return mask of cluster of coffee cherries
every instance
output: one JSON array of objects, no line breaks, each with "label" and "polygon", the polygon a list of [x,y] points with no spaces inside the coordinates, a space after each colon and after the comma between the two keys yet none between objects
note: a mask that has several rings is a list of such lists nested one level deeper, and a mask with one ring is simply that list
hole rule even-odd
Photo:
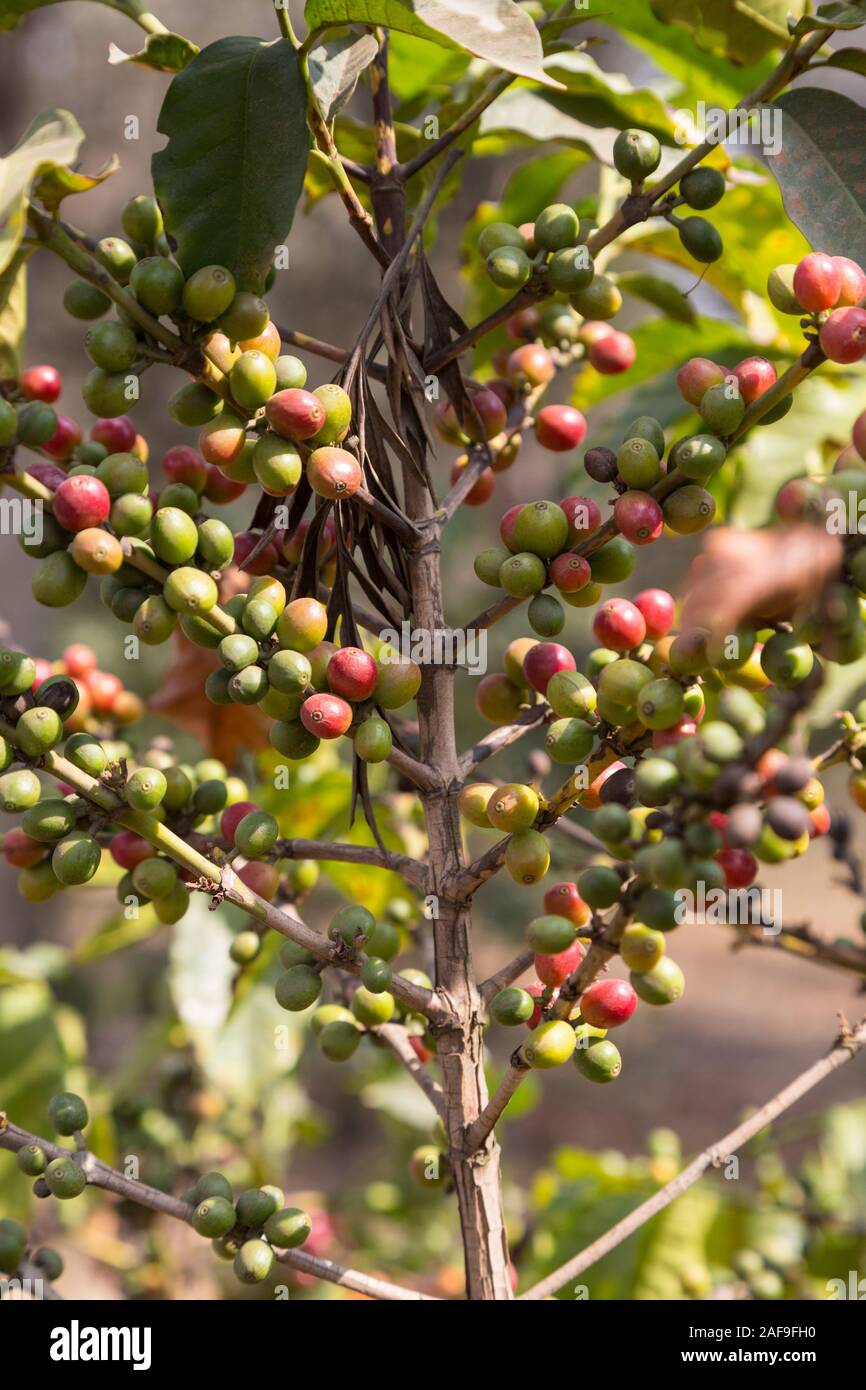
[{"label": "cluster of coffee cherries", "polygon": [[[426,1020],[410,1010],[390,992],[394,959],[406,942],[405,924],[411,908],[400,898],[388,904],[385,918],[379,921],[361,904],[347,904],[338,910],[329,924],[328,937],[343,955],[358,965],[361,984],[353,990],[348,1007],[336,1002],[322,1004],[311,1014],[310,1029],[321,1053],[331,1061],[342,1062],[352,1057],[365,1035],[375,1037],[375,1029],[397,1018],[407,1028],[413,1048],[420,1061],[428,1061],[436,1047],[426,1031]],[[321,996],[323,963],[299,944],[287,940],[280,949],[280,960],[284,969],[275,982],[275,996],[280,1006],[292,1012],[302,1012],[317,1004]],[[429,977],[422,971],[409,966],[399,972],[401,977],[422,988],[433,989]]]},{"label": "cluster of coffee cherries", "polygon": [[[193,1208],[189,1221],[196,1233],[210,1239],[217,1257],[232,1262],[236,1276],[244,1284],[256,1284],[265,1280],[272,1271],[276,1250],[297,1248],[309,1238],[312,1224],[309,1214],[298,1208],[286,1207],[284,1193],[275,1186],[248,1189],[235,1198],[230,1184],[221,1172],[208,1172],[182,1194],[182,1200]],[[16,1155],[19,1169],[36,1180],[36,1194],[69,1201],[81,1195],[88,1182],[77,1152],[49,1159],[45,1149],[37,1142],[23,1146]],[[81,1141],[81,1134],[90,1121],[86,1102],[74,1093],[64,1092],[53,1097],[48,1106],[48,1117],[57,1134]],[[26,1235],[17,1222],[1,1222],[0,1227],[0,1269],[12,1273],[26,1253]],[[49,1279],[56,1279],[62,1272],[62,1261],[54,1250],[44,1250],[33,1256],[32,1264]]]},{"label": "cluster of coffee cherries", "polygon": [[866,273],[857,262],[845,256],[831,256],[822,252],[810,252],[799,263],[779,265],[768,277],[767,292],[772,304],[782,313],[801,317],[803,327],[809,338],[816,339],[828,360],[841,364],[851,364],[866,358],[866,308],[862,307],[866,298]]}]

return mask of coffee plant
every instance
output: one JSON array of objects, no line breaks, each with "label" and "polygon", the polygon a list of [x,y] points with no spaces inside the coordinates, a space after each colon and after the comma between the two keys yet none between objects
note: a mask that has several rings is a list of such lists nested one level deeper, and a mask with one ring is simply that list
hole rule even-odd
[{"label": "coffee plant", "polygon": [[[859,515],[866,498],[866,220],[860,108],[831,89],[791,83],[824,68],[861,81],[864,55],[845,36],[866,25],[866,5],[720,4],[712,31],[683,4],[613,5],[604,33],[668,66],[667,82],[640,87],[606,68],[590,10],[576,4],[307,0],[302,33],[278,3],[266,36],[223,38],[201,49],[130,0],[115,0],[104,23],[135,21],[145,33],[141,50],[112,58],[148,68],[165,89],[150,175],[98,238],[79,231],[66,210],[110,175],[79,172],[80,127],[66,109],[39,114],[2,163],[0,267],[0,476],[6,515],[39,523],[17,528],[36,604],[68,610],[94,592],[123,653],[170,644],[174,661],[150,709],[82,643],[67,644],[58,661],[27,650],[27,615],[12,615],[0,659],[0,793],[4,854],[28,903],[44,905],[91,882],[114,883],[124,922],[117,944],[96,935],[92,956],[130,944],[142,920],[182,932],[204,898],[238,926],[214,939],[236,995],[256,1000],[261,1036],[274,1025],[260,985],[331,1063],[374,1054],[403,1065],[430,1111],[429,1139],[411,1155],[410,1170],[460,1225],[467,1299],[542,1298],[557,1292],[700,1177],[714,1157],[662,1164],[660,1185],[591,1248],[525,1278],[511,1255],[501,1188],[498,1123],[531,1074],[567,1067],[577,1108],[585,1085],[614,1086],[630,1059],[629,1021],[676,1004],[687,987],[674,936],[710,915],[748,941],[866,976],[866,950],[856,930],[834,943],[791,923],[767,937],[757,884],[762,868],[834,851],[863,895],[848,819],[866,804],[866,551]],[[130,1148],[161,1129],[150,1110],[112,1116],[97,1087],[55,1091],[35,1133],[1,1092],[0,1139],[39,1198],[73,1203],[91,1186],[188,1223],[247,1286],[312,1275],[381,1299],[430,1296],[324,1259],[323,1215],[293,1204],[251,1153],[244,1191],[221,1171],[191,1172],[180,1127],[165,1119],[149,1184],[108,1164],[112,1121]],[[296,207],[338,199],[379,287],[339,346],[277,320]],[[50,256],[67,268],[61,311],[81,323],[84,406],[68,402],[59,370],[24,358],[24,287]],[[498,202],[476,206],[461,250],[467,303],[453,306],[432,263],[459,256],[439,222],[480,157],[514,155]],[[473,963],[473,900],[495,875],[510,879],[525,946],[484,980]],[[0,1220],[0,1270],[58,1280],[63,1261],[14,1218]],[[339,768],[352,768],[347,834],[306,839],[310,806]],[[519,474],[531,439],[561,484],[539,498],[527,468],[516,505],[497,504],[501,473]],[[521,626],[492,670],[469,675],[471,644],[518,610]],[[148,455],[148,395],[164,375],[175,442],[158,462]],[[782,1297],[785,1274],[749,1247],[734,1268],[754,1297]],[[661,586],[644,551],[660,542],[694,558],[684,594]],[[447,627],[442,572],[452,561],[484,609]],[[866,1029],[843,1022],[835,1047],[794,1088],[800,1094],[857,1053]],[[0,0],[4,47],[14,57],[42,0]],[[728,1155],[757,1134],[795,1095],[760,1109],[715,1148]],[[847,765],[852,810],[828,810],[823,774]],[[524,779],[493,776],[494,759],[526,738]],[[316,902],[320,862],[345,891],[335,911]],[[194,755],[166,729],[192,717],[205,746]],[[780,139],[761,164],[748,136],[769,124]],[[487,1039],[511,1058],[488,1093]],[[698,102],[728,119],[722,136],[700,130]],[[471,688],[482,734],[465,734],[462,690]],[[680,112],[657,93],[679,88]]]}]

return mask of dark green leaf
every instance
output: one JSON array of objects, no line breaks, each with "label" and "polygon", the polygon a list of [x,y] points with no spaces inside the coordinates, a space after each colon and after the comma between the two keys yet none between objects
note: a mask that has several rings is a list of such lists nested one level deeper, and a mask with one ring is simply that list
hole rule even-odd
[{"label": "dark green leaf", "polygon": [[311,31],[333,24],[359,23],[381,26],[444,45],[460,47],[504,70],[553,86],[555,81],[546,75],[542,66],[542,47],[537,28],[527,13],[513,0],[307,0],[304,17]]},{"label": "dark green leaf", "polygon": [[804,35],[814,31],[838,29],[843,30],[852,30],[866,24],[866,5],[857,2],[846,3],[846,0],[829,0],[829,3],[819,5],[814,15],[805,16],[799,20],[792,32],[797,35]]},{"label": "dark green leaf", "polygon": [[[26,15],[36,10],[58,2],[58,0],[0,0],[0,32],[14,29]],[[131,19],[137,20],[139,16],[148,13],[148,6],[139,0],[100,0],[105,4]]]},{"label": "dark green leaf", "polygon": [[339,110],[351,99],[361,72],[371,63],[379,48],[375,36],[368,34],[360,37],[347,35],[331,43],[328,47],[322,46],[313,49],[309,56],[309,71],[318,107],[326,121],[330,122]]},{"label": "dark green leaf", "polygon": [[255,38],[232,36],[206,47],[171,83],[160,113],[157,130],[168,137],[168,145],[152,159],[153,180],[169,234],[176,239],[178,260],[187,275],[207,264],[222,264],[232,271],[243,288],[261,290],[276,247],[286,242],[301,191],[311,140],[306,121],[306,91],[295,49],[286,39],[266,44]]},{"label": "dark green leaf", "polygon": [[142,49],[129,55],[112,42],[109,47],[109,64],[129,63],[161,71],[176,73],[185,68],[200,51],[197,45],[179,34],[170,33],[149,34]]},{"label": "dark green leaf", "polygon": [[827,61],[825,66],[839,68],[866,75],[866,50],[851,47],[837,50],[832,55]]},{"label": "dark green leaf", "polygon": [[863,138],[866,111],[848,98],[827,90],[803,87],[784,94],[777,102],[783,113],[783,138],[779,154],[768,162],[779,184],[788,214],[814,248],[832,254],[845,255],[866,264],[866,143]]},{"label": "dark green leaf", "polygon": [[619,288],[625,293],[633,295],[662,310],[666,317],[683,324],[693,324],[696,320],[696,314],[691,302],[675,285],[655,275],[639,272],[625,272],[616,277]]}]

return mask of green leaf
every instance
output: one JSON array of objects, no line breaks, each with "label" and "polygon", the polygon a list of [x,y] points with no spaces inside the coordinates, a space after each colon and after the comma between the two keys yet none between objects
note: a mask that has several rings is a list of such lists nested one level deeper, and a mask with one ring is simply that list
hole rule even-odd
[{"label": "green leaf", "polygon": [[598,129],[556,103],[548,102],[540,92],[525,88],[518,88],[506,92],[489,106],[482,115],[479,127],[480,143],[476,143],[475,154],[482,155],[501,152],[496,143],[488,138],[508,131],[514,146],[555,142],[572,146],[610,165],[616,132],[609,128]]},{"label": "green leaf", "polygon": [[690,300],[675,285],[655,275],[639,272],[625,272],[616,276],[616,281],[621,291],[633,295],[662,310],[666,317],[680,323],[691,324],[696,323],[696,313]]},{"label": "green leaf", "polygon": [[295,1067],[302,1048],[306,1032],[306,1021],[303,1015],[288,1013],[276,1003],[272,982],[261,982],[253,987],[225,1019],[202,1056],[202,1067],[210,1083],[235,1104],[251,1109],[259,1105],[268,1087]]},{"label": "green leaf", "polygon": [[27,262],[31,253],[30,248],[21,247],[0,276],[0,381],[17,381],[20,374],[26,319],[27,293]]},{"label": "green leaf", "polygon": [[46,111],[36,118],[14,149],[0,161],[0,271],[6,268],[14,255],[25,229],[27,198],[34,180],[47,179],[60,168],[67,169],[77,158],[84,134],[74,117],[65,109]]},{"label": "green leaf", "polygon": [[261,291],[276,248],[286,242],[302,187],[311,139],[306,120],[307,95],[296,51],[286,39],[266,44],[253,37],[230,37],[209,45],[170,83],[156,128],[169,139],[167,146],[152,157],[153,181],[169,233],[176,240],[178,260],[187,275],[207,264],[220,264],[232,271],[242,288]]},{"label": "green leaf", "polygon": [[846,255],[861,263],[866,262],[866,144],[862,138],[866,111],[850,99],[828,90],[803,87],[782,95],[777,102],[783,113],[784,136],[779,153],[768,163],[778,181],[789,217],[798,226],[813,247],[829,254]]},{"label": "green leaf", "polygon": [[56,213],[63,199],[70,195],[86,192],[95,187],[117,172],[121,166],[119,160],[115,154],[98,174],[91,176],[84,175],[58,165],[52,165],[39,174],[33,186],[32,197],[38,199],[49,212]]},{"label": "green leaf", "polygon": [[850,4],[844,0],[828,0],[828,3],[819,5],[814,15],[805,16],[799,20],[791,33],[800,36],[816,31],[837,29],[844,30],[852,30],[866,24],[866,5],[853,0]]},{"label": "green leaf", "polygon": [[421,98],[426,106],[432,97],[449,93],[464,74],[470,61],[469,55],[463,51],[444,48],[440,45],[394,31],[389,38],[389,83],[396,98],[402,104]]},{"label": "green leaf", "polygon": [[442,45],[460,47],[501,69],[552,86],[557,84],[544,72],[542,64],[543,51],[538,31],[528,14],[513,0],[306,0],[305,19],[311,30],[337,24],[362,23],[395,30]]},{"label": "green leaf", "polygon": [[130,63],[159,71],[175,73],[184,69],[200,51],[197,45],[179,34],[169,32],[148,35],[143,47],[135,53],[127,54],[114,43],[110,43],[108,62],[113,65],[125,63]]},{"label": "green leaf", "polygon": [[[58,3],[60,0],[0,0],[0,32],[14,30],[26,15],[51,4]],[[146,5],[137,0],[99,0],[104,4],[133,20],[148,12]]]},{"label": "green leaf", "polygon": [[698,46],[720,54],[737,63],[753,63],[775,49],[786,46],[789,40],[788,13],[798,18],[805,8],[805,0],[651,0],[652,13],[665,23],[682,25],[691,31]]},{"label": "green leaf", "polygon": [[378,45],[374,36],[369,34],[359,37],[349,34],[327,46],[319,46],[311,51],[309,57],[309,70],[316,102],[325,120],[330,123],[338,111],[347,104],[354,92],[361,72],[371,63],[378,50]]},{"label": "green leaf", "polygon": [[656,92],[644,86],[635,86],[625,74],[602,69],[588,52],[574,49],[556,53],[545,59],[545,69],[559,79],[567,92],[546,94],[546,99],[559,109],[593,125],[614,127],[615,131],[635,126],[653,133],[664,143],[674,144],[675,125],[665,105]]},{"label": "green leaf", "polygon": [[836,50],[823,66],[834,67],[854,72],[866,76],[866,51],[853,47]]}]

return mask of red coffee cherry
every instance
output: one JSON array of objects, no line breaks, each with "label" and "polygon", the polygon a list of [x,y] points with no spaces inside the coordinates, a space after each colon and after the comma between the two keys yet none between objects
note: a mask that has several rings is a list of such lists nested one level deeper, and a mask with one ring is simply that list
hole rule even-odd
[{"label": "red coffee cherry", "polygon": [[546,890],[543,900],[545,913],[565,917],[578,927],[584,926],[589,921],[591,914],[589,907],[580,895],[575,882],[559,882]]},{"label": "red coffee cherry", "polygon": [[825,803],[811,809],[809,814],[811,822],[810,837],[815,838],[825,835],[829,832],[831,825],[831,813]]},{"label": "red coffee cherry", "polygon": [[590,364],[601,374],[606,375],[618,374],[626,371],[635,363],[638,349],[629,334],[616,330],[612,330],[606,334],[596,338],[590,345],[587,353]]},{"label": "red coffee cherry", "polygon": [[164,473],[169,482],[185,484],[201,495],[208,480],[210,466],[196,450],[187,445],[173,446],[165,453],[162,463]]},{"label": "red coffee cherry", "polygon": [[58,465],[40,460],[28,465],[28,473],[53,491],[66,479],[67,475]]},{"label": "red coffee cherry", "polygon": [[518,382],[525,382],[534,387],[552,380],[556,370],[552,355],[548,349],[537,343],[526,343],[509,354],[507,365],[507,376]]},{"label": "red coffee cherry", "polygon": [[585,437],[587,426],[585,418],[581,412],[573,407],[565,405],[550,405],[542,408],[538,413],[535,424],[535,433],[537,441],[542,447],[555,452],[563,452],[577,447]]},{"label": "red coffee cherry", "polygon": [[109,419],[101,419],[96,421],[90,430],[90,438],[104,446],[111,453],[130,452],[137,439],[137,431],[132,421],[126,416],[119,416]]},{"label": "red coffee cherry", "polygon": [[[539,1003],[536,1003],[532,1013],[526,1023],[526,1027],[531,1030],[535,1029],[542,1020],[542,1010]],[[539,1001],[545,992],[546,986],[540,983],[527,985],[527,991],[534,1000]],[[558,988],[553,988],[550,997],[550,1004],[555,1003],[559,993]]]},{"label": "red coffee cherry", "polygon": [[74,643],[63,649],[61,656],[67,674],[73,677],[85,677],[97,668],[97,656],[91,647],[82,643]]},{"label": "red coffee cherry", "polygon": [[709,387],[722,384],[726,378],[723,369],[707,358],[695,357],[687,361],[678,371],[676,377],[677,388],[685,400],[695,406],[699,405],[703,395]]},{"label": "red coffee cherry", "polygon": [[580,964],[583,958],[583,948],[580,941],[576,940],[568,948],[554,955],[534,954],[534,969],[539,979],[546,985],[553,987],[560,985]]},{"label": "red coffee cherry", "polygon": [[438,402],[433,411],[432,426],[434,432],[441,441],[445,443],[461,446],[467,441],[451,401],[443,400]]},{"label": "red coffee cherry", "polygon": [[127,871],[131,871],[144,860],[154,856],[155,852],[147,840],[131,831],[123,830],[114,835],[109,845],[109,851],[116,864]]},{"label": "red coffee cherry", "polygon": [[242,820],[248,815],[258,811],[261,809],[257,804],[250,801],[241,801],[231,805],[223,811],[220,820],[220,831],[224,839],[232,846],[235,842],[235,831]]},{"label": "red coffee cherry", "polygon": [[646,625],[642,614],[635,604],[626,599],[612,598],[604,602],[597,611],[593,625],[593,631],[596,638],[602,645],[612,650],[622,652],[628,651],[640,645],[646,637]]},{"label": "red coffee cherry", "polygon": [[[463,499],[463,504],[470,506],[480,506],[489,501],[495,489],[495,476],[492,468],[486,467],[481,473],[475,483]],[[468,456],[464,455],[453,466],[450,475],[450,480],[452,487],[458,480],[469,461]]]},{"label": "red coffee cherry", "polygon": [[506,407],[497,393],[486,388],[475,392],[470,397],[471,405],[468,405],[464,413],[463,428],[468,438],[474,442],[490,440],[504,429],[506,422]]},{"label": "red coffee cherry", "polygon": [[374,658],[367,652],[359,648],[350,646],[339,649],[331,658],[327,667],[327,679],[331,692],[351,701],[363,701],[372,695],[378,679],[378,669]]},{"label": "red coffee cherry", "polygon": [[317,495],[333,500],[349,497],[357,491],[362,482],[362,473],[360,465],[354,455],[345,450],[335,447],[325,446],[314,450],[307,462],[307,478],[313,490]]},{"label": "red coffee cherry", "polygon": [[580,998],[580,1013],[583,1020],[594,1027],[611,1028],[620,1026],[628,1021],[634,1012],[637,1005],[637,995],[632,986],[626,981],[617,979],[597,980],[590,985]]},{"label": "red coffee cherry", "polygon": [[831,361],[844,364],[848,364],[861,360],[866,354],[866,310],[856,307],[834,309],[819,331],[819,338],[821,349]]},{"label": "red coffee cherry", "polygon": [[307,731],[323,739],[334,739],[346,733],[352,722],[353,712],[350,704],[335,695],[325,694],[315,694],[306,699],[300,710],[300,719]]},{"label": "red coffee cherry", "polygon": [[745,359],[733,368],[732,374],[736,377],[741,395],[746,404],[750,404],[774,385],[777,379],[777,370],[768,359],[758,356],[753,356]]},{"label": "red coffee cherry", "polygon": [[290,388],[271,395],[265,407],[265,416],[270,427],[283,437],[298,441],[309,439],[321,429],[325,422],[326,414],[324,405],[313,393],[301,388]]},{"label": "red coffee cherry", "polygon": [[577,495],[565,498],[559,505],[566,515],[569,522],[568,545],[574,545],[595,532],[601,524],[601,509],[593,499]]},{"label": "red coffee cherry", "polygon": [[608,322],[597,320],[584,320],[578,331],[578,341],[590,348],[596,342],[616,331]]},{"label": "red coffee cherry", "polygon": [[34,840],[24,832],[21,828],[16,826],[11,828],[5,833],[3,843],[3,852],[6,862],[15,867],[22,868],[30,868],[37,864],[46,855],[46,845]]},{"label": "red coffee cherry", "polygon": [[61,395],[63,382],[61,375],[55,367],[48,365],[38,365],[26,369],[21,373],[20,382],[21,390],[28,401],[41,401],[48,404],[55,402]]},{"label": "red coffee cherry", "polygon": [[673,624],[675,612],[675,602],[672,595],[663,589],[651,588],[640,592],[633,601],[645,620],[647,638],[656,641],[667,635]]},{"label": "red coffee cherry", "polygon": [[232,481],[216,465],[207,463],[207,476],[203,494],[206,499],[218,505],[226,505],[243,495],[247,487],[247,483]]},{"label": "red coffee cherry", "polygon": [[534,689],[543,695],[546,690],[548,682],[558,670],[576,670],[576,663],[572,654],[562,645],[555,643],[537,643],[527,652],[523,666],[525,678]]},{"label": "red coffee cherry", "polygon": [[753,883],[758,871],[758,863],[754,856],[746,849],[734,848],[726,848],[719,851],[715,857],[724,871],[726,888],[739,888],[746,887]]},{"label": "red coffee cherry", "polygon": [[275,896],[280,883],[280,872],[274,865],[264,861],[251,861],[238,871],[238,876],[242,882],[260,897],[270,902]]},{"label": "red coffee cherry", "polygon": [[591,581],[591,571],[588,561],[582,556],[567,552],[558,556],[552,561],[549,571],[551,581],[561,592],[568,593],[577,592],[582,589]]},{"label": "red coffee cherry", "polygon": [[516,685],[503,673],[488,673],[475,686],[475,703],[478,713],[486,720],[496,725],[503,725],[517,720],[527,693]]},{"label": "red coffee cherry", "polygon": [[123,692],[123,685],[119,678],[111,673],[96,670],[92,670],[85,676],[86,685],[95,713],[110,714],[118,697]]},{"label": "red coffee cherry", "polygon": [[821,252],[812,252],[803,258],[796,267],[793,277],[793,290],[797,300],[804,309],[814,313],[832,308],[838,300],[842,287],[842,277],[839,268],[832,257]]},{"label": "red coffee cherry", "polygon": [[247,531],[238,533],[235,537],[233,563],[236,567],[256,576],[270,575],[278,561],[278,553],[274,543],[269,543],[248,566],[247,557],[262,538],[258,533]]},{"label": "red coffee cherry", "polygon": [[654,750],[675,746],[685,739],[693,736],[697,731],[697,723],[687,716],[683,716],[678,723],[667,729],[654,731],[652,738],[652,746]]},{"label": "red coffee cherry", "polygon": [[618,498],[613,509],[613,517],[622,535],[635,544],[644,545],[654,542],[661,536],[664,525],[664,517],[660,505],[650,494],[639,490],[630,490]]},{"label": "red coffee cherry", "polygon": [[541,319],[538,310],[531,306],[517,311],[506,320],[505,329],[511,337],[517,340],[531,340],[537,337],[541,330]]},{"label": "red coffee cherry", "polygon": [[75,532],[99,525],[107,520],[111,507],[111,499],[108,490],[102,482],[90,475],[78,475],[64,479],[58,487],[53,500],[53,509],[56,520],[64,529]]},{"label": "red coffee cherry", "polygon": [[69,459],[75,449],[81,441],[81,431],[76,422],[65,416],[58,413],[56,427],[54,433],[42,447],[45,453],[56,460],[65,461]]},{"label": "red coffee cherry", "polygon": [[500,537],[504,545],[513,553],[518,553],[521,549],[515,538],[514,530],[517,519],[526,504],[520,503],[513,506],[504,514],[500,521],[499,530]]},{"label": "red coffee cherry", "polygon": [[846,307],[860,304],[866,297],[866,273],[859,264],[847,257],[832,257],[840,274],[841,282],[841,289],[834,307]]}]

